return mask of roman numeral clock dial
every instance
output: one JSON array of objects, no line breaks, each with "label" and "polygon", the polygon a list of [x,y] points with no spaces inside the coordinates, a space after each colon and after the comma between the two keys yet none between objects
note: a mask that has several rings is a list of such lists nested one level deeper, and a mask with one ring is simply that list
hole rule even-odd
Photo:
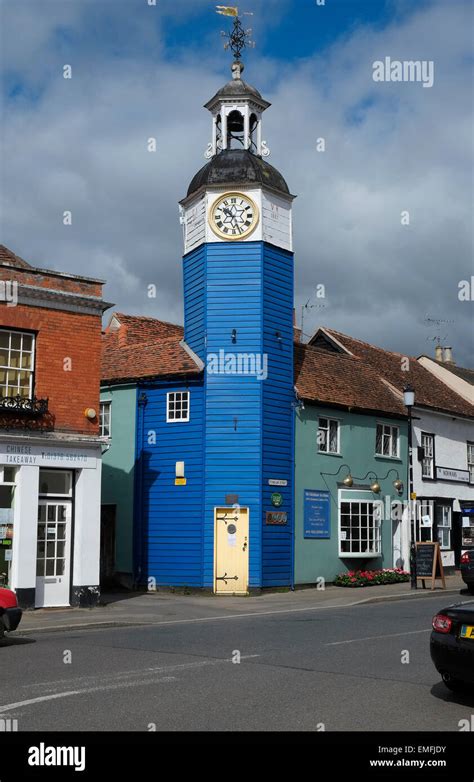
[{"label": "roman numeral clock dial", "polygon": [[233,241],[246,238],[252,233],[256,226],[259,218],[258,207],[249,197],[239,193],[229,193],[217,200],[211,210],[210,217],[210,224],[214,233],[221,238]]}]

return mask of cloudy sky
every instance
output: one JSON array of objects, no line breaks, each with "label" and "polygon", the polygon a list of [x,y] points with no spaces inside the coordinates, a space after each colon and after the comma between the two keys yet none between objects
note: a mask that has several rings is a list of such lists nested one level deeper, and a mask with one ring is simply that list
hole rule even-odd
[{"label": "cloudy sky", "polygon": [[[269,161],[283,172],[296,199],[294,206],[297,313],[308,299],[313,306],[305,313],[305,333],[324,324],[388,348],[410,354],[433,353],[436,334],[453,347],[458,362],[472,366],[473,301],[458,301],[458,285],[473,275],[473,194],[472,171],[473,97],[472,5],[470,0],[329,0],[248,0],[256,48],[246,53],[244,78],[259,89],[273,105],[265,114],[264,136],[273,152]],[[230,54],[223,51],[220,31],[232,21],[214,13],[214,3],[201,0],[117,0],[0,0],[2,88],[1,196],[2,202],[1,242],[33,264],[106,279],[105,297],[120,310],[182,323],[182,236],[177,206],[195,172],[205,163],[203,154],[211,135],[210,115],[202,106],[230,76]],[[435,84],[373,81],[373,62],[386,59],[433,61]],[[63,211],[72,211],[72,226],[63,226]],[[323,283],[327,298],[315,298],[314,290]],[[157,138],[157,152],[147,151],[148,138]],[[148,285],[157,285],[157,299],[147,298]],[[63,79],[63,66],[71,65],[72,79]],[[326,151],[318,151],[317,139],[324,138]],[[401,225],[404,211],[409,212],[409,225]],[[438,327],[425,319],[447,321]]]}]

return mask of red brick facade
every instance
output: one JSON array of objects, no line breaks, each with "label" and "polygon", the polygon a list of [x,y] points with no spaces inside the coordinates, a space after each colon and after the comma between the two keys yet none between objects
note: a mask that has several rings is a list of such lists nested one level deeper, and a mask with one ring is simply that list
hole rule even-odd
[{"label": "red brick facade", "polygon": [[[12,254],[11,265],[3,259],[7,248],[3,248],[3,255],[0,259],[0,280],[14,281],[18,282],[18,296],[21,302],[11,307],[4,301],[0,301],[0,328],[22,330],[35,332],[36,336],[33,396],[39,399],[49,398],[48,412],[37,425],[56,432],[72,432],[90,435],[98,435],[98,417],[90,421],[85,415],[85,409],[92,408],[99,412],[101,348],[101,313],[106,307],[102,301],[102,282],[51,273],[30,267],[24,268],[14,265],[16,257]],[[0,413],[0,428],[11,427],[12,413]],[[45,289],[44,298],[41,292],[31,292],[30,287]],[[50,298],[53,306],[48,306]]]}]

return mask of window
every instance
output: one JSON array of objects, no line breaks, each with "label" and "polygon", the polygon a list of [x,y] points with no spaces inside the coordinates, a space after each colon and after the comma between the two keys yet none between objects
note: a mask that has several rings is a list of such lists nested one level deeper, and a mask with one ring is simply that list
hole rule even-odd
[{"label": "window", "polygon": [[0,397],[13,397],[19,395],[26,398],[31,398],[33,394],[34,344],[34,336],[29,333],[0,330]]},{"label": "window", "polygon": [[427,479],[434,479],[434,435],[425,433],[421,433],[421,444],[424,450],[424,456],[422,460],[422,478]]},{"label": "window", "polygon": [[394,457],[398,457],[399,428],[395,426],[383,424],[377,424],[376,437],[376,455],[381,456]]},{"label": "window", "polygon": [[474,443],[468,441],[467,446],[467,462],[469,474],[469,480],[471,484],[474,484]]},{"label": "window", "polygon": [[421,500],[419,505],[416,505],[417,509],[418,517],[417,541],[422,542],[433,542],[433,531],[434,509],[434,500]]},{"label": "window", "polygon": [[436,515],[438,539],[441,549],[447,550],[451,548],[451,506],[436,504]]},{"label": "window", "polygon": [[352,500],[340,502],[340,556],[365,556],[369,557],[378,556],[381,552],[381,538],[380,513],[372,501]]},{"label": "window", "polygon": [[111,436],[111,401],[100,402],[99,423],[99,430],[100,436],[107,437]]},{"label": "window", "polygon": [[40,469],[39,482],[39,495],[65,496],[69,497],[72,496],[72,472],[68,471]]},{"label": "window", "polygon": [[325,418],[319,418],[319,425],[317,441],[318,443],[318,449],[320,452],[331,453],[339,453],[339,423],[337,420]]},{"label": "window", "polygon": [[167,394],[167,422],[189,421],[189,401],[190,393],[186,391],[187,392],[171,392]]}]

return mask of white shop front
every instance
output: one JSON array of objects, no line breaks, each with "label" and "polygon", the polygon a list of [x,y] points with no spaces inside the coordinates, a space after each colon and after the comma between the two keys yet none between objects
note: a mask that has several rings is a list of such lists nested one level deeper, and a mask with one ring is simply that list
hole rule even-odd
[{"label": "white shop front", "polygon": [[83,605],[94,605],[99,599],[101,457],[101,445],[96,441],[72,440],[58,444],[31,437],[27,439],[0,439],[0,578],[17,593],[20,604],[24,607],[37,607]]}]

